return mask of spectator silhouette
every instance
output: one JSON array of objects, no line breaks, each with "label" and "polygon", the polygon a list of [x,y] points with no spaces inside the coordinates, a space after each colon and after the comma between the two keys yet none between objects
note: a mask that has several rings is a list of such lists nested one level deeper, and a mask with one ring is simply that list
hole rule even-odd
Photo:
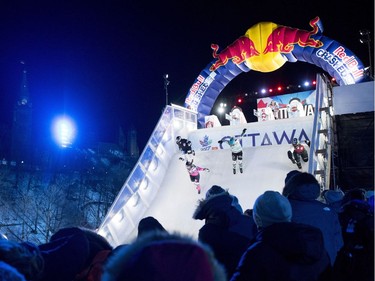
[{"label": "spectator silhouette", "polygon": [[166,232],[154,232],[152,231],[141,236],[125,247],[122,247],[117,250],[109,257],[105,266],[102,281],[177,281],[226,281],[224,267],[218,263],[212,251],[208,246],[193,240],[189,237],[176,233],[170,234]]},{"label": "spectator silhouette", "polygon": [[138,225],[138,237],[140,237],[142,235],[151,231],[158,231],[167,232],[160,222],[158,220],[151,216],[141,219]]},{"label": "spectator silhouette", "polygon": [[323,237],[321,232],[318,228],[308,225],[291,222],[292,214],[292,209],[288,199],[283,196],[278,192],[274,191],[267,191],[256,199],[253,209],[253,214],[254,220],[259,230],[255,239],[251,245],[244,253],[235,272],[231,278],[231,281],[247,280],[258,281],[256,280],[269,281],[273,280],[284,281],[295,280],[302,281],[307,280],[311,281],[315,280],[326,281],[331,280],[331,268],[329,256],[324,247]]},{"label": "spectator silhouette", "polygon": [[334,266],[335,275],[337,276],[339,281],[370,281],[374,281],[374,217],[370,206],[366,200],[365,195],[366,191],[362,189],[354,189],[347,192],[344,197],[343,202],[342,211],[339,215],[344,241],[344,245],[339,253]]},{"label": "spectator silhouette", "polygon": [[240,258],[249,245],[251,240],[255,237],[256,231],[256,227],[252,217],[243,214],[242,208],[239,203],[237,197],[232,195],[226,190],[214,184],[206,193],[206,198],[200,200],[192,218],[199,220],[205,220],[205,224],[199,231],[198,240],[207,244],[212,248],[218,261],[224,265],[226,269],[229,278],[234,271]]},{"label": "spectator silhouette", "polygon": [[24,242],[18,243],[19,242],[4,239],[0,239],[0,261],[5,263],[16,269],[19,273],[23,275],[26,280],[38,280],[42,273],[44,264],[42,256],[37,246],[32,243],[28,242]]},{"label": "spectator silhouette", "polygon": [[333,210],[326,204],[317,200],[320,195],[320,186],[314,175],[304,172],[296,174],[287,181],[283,190],[283,195],[288,198],[292,207],[292,214],[293,212],[292,220],[293,222],[302,223],[314,226],[320,229],[323,234],[325,247],[331,259],[331,265],[334,264],[337,254],[343,245],[343,241],[340,223],[337,212]]},{"label": "spectator silhouette", "polygon": [[39,248],[44,259],[45,265],[43,275],[40,281],[48,281],[85,280],[100,280],[100,276],[102,272],[101,266],[112,251],[112,246],[108,243],[106,239],[95,232],[87,229],[75,227],[63,228],[52,235],[48,243],[40,244]]}]

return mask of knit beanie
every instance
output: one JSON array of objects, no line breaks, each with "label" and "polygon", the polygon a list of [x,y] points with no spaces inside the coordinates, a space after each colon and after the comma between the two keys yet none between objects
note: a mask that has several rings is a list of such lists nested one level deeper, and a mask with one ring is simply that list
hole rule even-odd
[{"label": "knit beanie", "polygon": [[276,191],[266,191],[265,193],[259,196],[256,200],[254,204],[253,211],[253,217],[256,224],[258,228],[262,228],[266,227],[275,223],[286,222],[290,222],[292,217],[292,209],[288,199]]},{"label": "knit beanie", "polygon": [[206,244],[196,241],[189,237],[178,233],[156,232],[149,232],[135,240],[128,245],[119,249],[107,259],[101,281],[157,281],[161,280],[166,281],[172,281],[176,280],[183,281],[223,281],[227,280],[224,268],[217,260],[211,248]]},{"label": "knit beanie", "polygon": [[339,201],[343,199],[344,197],[344,193],[342,190],[338,189],[336,190],[327,190],[323,191],[322,196],[325,200],[327,204],[331,204]]},{"label": "knit beanie", "polygon": [[300,172],[291,177],[286,183],[282,192],[283,195],[289,198],[304,200],[314,200],[318,198],[320,194],[320,186],[316,178],[312,174],[305,172]]}]

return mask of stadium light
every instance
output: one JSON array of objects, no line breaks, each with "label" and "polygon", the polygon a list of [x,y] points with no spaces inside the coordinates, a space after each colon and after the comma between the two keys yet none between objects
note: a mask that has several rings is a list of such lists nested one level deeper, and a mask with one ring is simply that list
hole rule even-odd
[{"label": "stadium light", "polygon": [[53,122],[53,129],[52,127],[53,132],[53,136],[58,145],[63,148],[71,147],[76,135],[76,127],[73,120],[70,118],[66,116],[61,116],[63,117],[57,117]]},{"label": "stadium light", "polygon": [[359,32],[362,37],[362,38],[359,39],[360,43],[363,44],[367,43],[368,50],[369,56],[369,76],[372,77],[372,64],[371,47],[371,39],[370,34],[372,33],[368,30],[360,30]]}]

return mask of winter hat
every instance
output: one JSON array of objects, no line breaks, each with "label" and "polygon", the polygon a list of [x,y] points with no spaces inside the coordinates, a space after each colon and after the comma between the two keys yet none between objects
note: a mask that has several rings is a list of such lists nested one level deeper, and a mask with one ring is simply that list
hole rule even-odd
[{"label": "winter hat", "polygon": [[23,275],[18,272],[15,268],[4,262],[0,261],[0,280],[3,281],[26,281],[26,280]]},{"label": "winter hat", "polygon": [[314,200],[318,198],[320,194],[320,186],[318,182],[315,177],[311,174],[306,172],[300,172],[291,177],[286,183],[282,192],[283,195],[289,198],[299,199],[306,200]]},{"label": "winter hat", "polygon": [[153,217],[151,216],[142,218],[138,225],[138,237],[141,235],[150,231],[162,231],[166,232],[166,231],[159,221]]},{"label": "winter hat", "polygon": [[206,193],[206,199],[207,199],[215,195],[216,195],[227,192],[227,191],[222,188],[222,187],[215,185],[213,185]]},{"label": "winter hat", "polygon": [[298,171],[299,170],[293,170],[289,172],[288,172],[285,178],[284,182],[285,184],[295,175],[302,172]]},{"label": "winter hat", "polygon": [[184,281],[192,280],[199,281],[225,281],[226,279],[224,268],[216,259],[212,250],[206,245],[181,234],[176,233],[172,234],[160,232],[150,232],[137,239],[133,243],[121,248],[110,256],[106,263],[101,281],[130,281],[134,280],[141,281],[154,281],[158,280],[169,281],[175,280]]},{"label": "winter hat", "polygon": [[58,281],[71,280],[84,269],[90,256],[90,244],[83,230],[76,227],[66,228],[61,229],[51,236],[49,242],[43,244],[39,244],[38,246],[44,259],[45,265],[42,278],[38,279],[40,281]]},{"label": "winter hat", "polygon": [[325,200],[327,204],[331,204],[339,201],[343,199],[344,197],[344,193],[341,189],[338,189],[334,190],[325,190],[322,192],[322,196]]},{"label": "winter hat", "polygon": [[290,222],[292,217],[292,209],[288,199],[276,191],[266,191],[265,193],[259,196],[256,200],[254,204],[253,211],[253,217],[256,224],[258,228],[262,228],[266,227],[275,223],[286,222]]}]

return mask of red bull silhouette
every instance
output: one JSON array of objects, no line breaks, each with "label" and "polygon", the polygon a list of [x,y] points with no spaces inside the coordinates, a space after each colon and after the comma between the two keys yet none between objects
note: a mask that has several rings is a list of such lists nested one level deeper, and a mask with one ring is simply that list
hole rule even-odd
[{"label": "red bull silhouette", "polygon": [[301,47],[313,47],[318,48],[324,45],[320,40],[316,40],[310,36],[323,32],[320,28],[320,18],[316,17],[309,22],[310,26],[313,28],[312,31],[308,31],[284,26],[278,26],[269,36],[267,40],[266,48],[264,49],[263,54],[266,54],[270,52],[291,53],[294,49],[295,44],[297,44]]},{"label": "red bull silhouette", "polygon": [[213,57],[217,59],[210,68],[210,71],[215,71],[220,67],[228,63],[229,60],[236,64],[239,64],[243,62],[247,59],[253,56],[258,56],[260,53],[256,49],[253,41],[249,37],[245,36],[241,36],[231,44],[224,49],[218,54],[217,52],[220,47],[216,44],[211,44],[211,48],[213,49]]}]

